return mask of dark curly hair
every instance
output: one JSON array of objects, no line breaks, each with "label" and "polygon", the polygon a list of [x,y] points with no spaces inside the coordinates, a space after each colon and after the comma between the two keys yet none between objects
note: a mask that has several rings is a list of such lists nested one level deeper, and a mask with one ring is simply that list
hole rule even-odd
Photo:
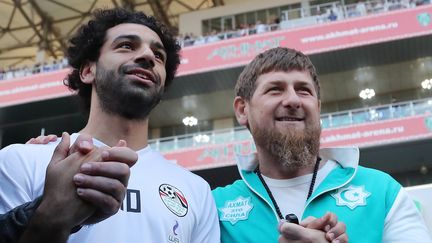
[{"label": "dark curly hair", "polygon": [[180,47],[170,30],[165,25],[158,21],[153,16],[148,16],[142,12],[135,12],[120,8],[113,9],[98,9],[93,12],[93,18],[86,24],[81,26],[75,35],[69,41],[69,47],[66,54],[69,64],[73,70],[64,80],[64,84],[73,90],[77,91],[87,109],[90,107],[91,92],[92,88],[90,84],[83,83],[80,78],[80,68],[87,63],[97,61],[100,55],[100,50],[105,41],[107,30],[120,24],[129,23],[142,24],[154,31],[158,35],[162,42],[167,53],[167,57],[165,66],[166,70],[165,88],[169,86],[174,78],[176,72],[180,61]]}]

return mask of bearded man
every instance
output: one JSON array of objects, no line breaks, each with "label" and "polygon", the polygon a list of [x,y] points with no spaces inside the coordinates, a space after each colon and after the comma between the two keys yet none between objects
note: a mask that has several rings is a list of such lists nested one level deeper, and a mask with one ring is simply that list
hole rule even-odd
[{"label": "bearded man", "polygon": [[[331,148],[319,149],[321,128],[320,123],[320,86],[315,68],[307,56],[293,49],[279,47],[261,53],[243,70],[238,79],[235,89],[234,109],[238,122],[250,130],[257,149],[256,155],[238,157],[238,168],[242,178],[231,185],[213,191],[218,210],[222,238],[222,242],[277,242],[319,242],[319,234],[325,234],[327,242],[347,242],[347,234],[351,242],[431,242],[430,236],[413,202],[407,195],[399,183],[383,172],[358,166],[359,154],[358,148]],[[335,213],[340,221],[346,223],[346,234],[338,234],[328,229],[326,233],[310,229],[309,216],[320,217],[329,211]],[[303,220],[299,225],[285,221],[297,217]]]}]

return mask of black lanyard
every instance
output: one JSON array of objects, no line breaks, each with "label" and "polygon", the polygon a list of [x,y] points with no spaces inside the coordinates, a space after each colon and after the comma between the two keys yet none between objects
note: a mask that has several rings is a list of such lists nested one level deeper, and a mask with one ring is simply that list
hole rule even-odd
[{"label": "black lanyard", "polygon": [[[271,200],[280,219],[284,219],[281,212],[279,207],[277,203],[274,198],[273,194],[264,180],[259,169],[259,167],[256,168],[255,172],[263,185]],[[309,199],[312,194],[314,187],[315,182],[318,171],[319,166],[321,159],[320,157],[317,157],[317,160],[315,164],[311,182],[309,187],[309,191],[307,196],[307,200]]]}]

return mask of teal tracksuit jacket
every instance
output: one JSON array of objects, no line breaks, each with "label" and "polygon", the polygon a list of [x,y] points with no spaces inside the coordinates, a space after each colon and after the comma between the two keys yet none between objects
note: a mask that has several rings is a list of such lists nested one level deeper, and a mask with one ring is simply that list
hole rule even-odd
[{"label": "teal tracksuit jacket", "polygon": [[[324,160],[333,160],[338,164],[320,184],[315,186],[315,190],[304,206],[304,212],[301,219],[311,216],[320,217],[329,211],[335,213],[339,220],[346,224],[349,242],[353,243],[360,242],[364,243],[379,242],[430,242],[430,237],[419,213],[414,204],[401,189],[401,185],[390,176],[380,171],[358,166],[359,153],[357,148],[320,149],[320,157]],[[238,161],[238,166],[242,178],[231,185],[221,188],[217,188],[213,192],[218,210],[221,229],[221,236],[222,242],[277,242],[279,235],[277,228],[279,219],[269,196],[254,170],[257,166],[251,156],[239,156]],[[402,222],[392,222],[399,219],[406,220],[407,226]]]}]

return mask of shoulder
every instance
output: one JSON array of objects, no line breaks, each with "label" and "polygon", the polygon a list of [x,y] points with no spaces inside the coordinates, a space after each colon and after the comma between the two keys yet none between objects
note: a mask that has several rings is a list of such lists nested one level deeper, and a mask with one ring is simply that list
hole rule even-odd
[{"label": "shoulder", "polygon": [[353,183],[362,184],[366,186],[366,188],[376,195],[380,195],[383,201],[390,205],[391,205],[398,195],[402,188],[401,184],[388,174],[382,171],[370,168],[359,166],[355,177],[352,182]]},{"label": "shoulder", "polygon": [[158,176],[169,179],[169,181],[173,181],[179,184],[185,184],[192,189],[199,188],[201,191],[205,186],[210,192],[210,188],[208,184],[204,179],[181,166],[175,163],[176,161],[167,160],[164,156],[157,151],[153,150],[149,150],[144,153],[139,153],[139,164],[146,166],[152,166],[153,173],[158,174],[155,176]]},{"label": "shoulder", "polygon": [[226,199],[230,199],[230,198],[245,194],[245,193],[249,193],[249,190],[247,186],[244,181],[240,179],[241,180],[236,180],[234,183],[223,187],[219,187],[213,190],[212,192],[216,202],[221,201],[225,201]]},{"label": "shoulder", "polygon": [[[43,160],[37,163],[48,164],[50,158],[58,142],[53,142],[55,143],[50,143],[45,145],[25,144],[13,144],[6,147],[0,150],[0,164],[9,163],[31,163],[31,161]],[[43,158],[47,158],[47,161],[41,159]]]},{"label": "shoulder", "polygon": [[45,170],[50,160],[54,150],[57,143],[52,143],[44,145],[24,144],[16,144],[10,145],[0,150],[0,171],[5,174],[21,174],[26,173],[30,175],[41,173],[45,174]]},{"label": "shoulder", "polygon": [[394,186],[399,185],[400,187],[400,185],[395,179],[385,172],[376,169],[359,166],[356,173],[356,178],[363,180],[368,181],[371,183],[378,183],[380,182],[385,183],[389,183]]}]

